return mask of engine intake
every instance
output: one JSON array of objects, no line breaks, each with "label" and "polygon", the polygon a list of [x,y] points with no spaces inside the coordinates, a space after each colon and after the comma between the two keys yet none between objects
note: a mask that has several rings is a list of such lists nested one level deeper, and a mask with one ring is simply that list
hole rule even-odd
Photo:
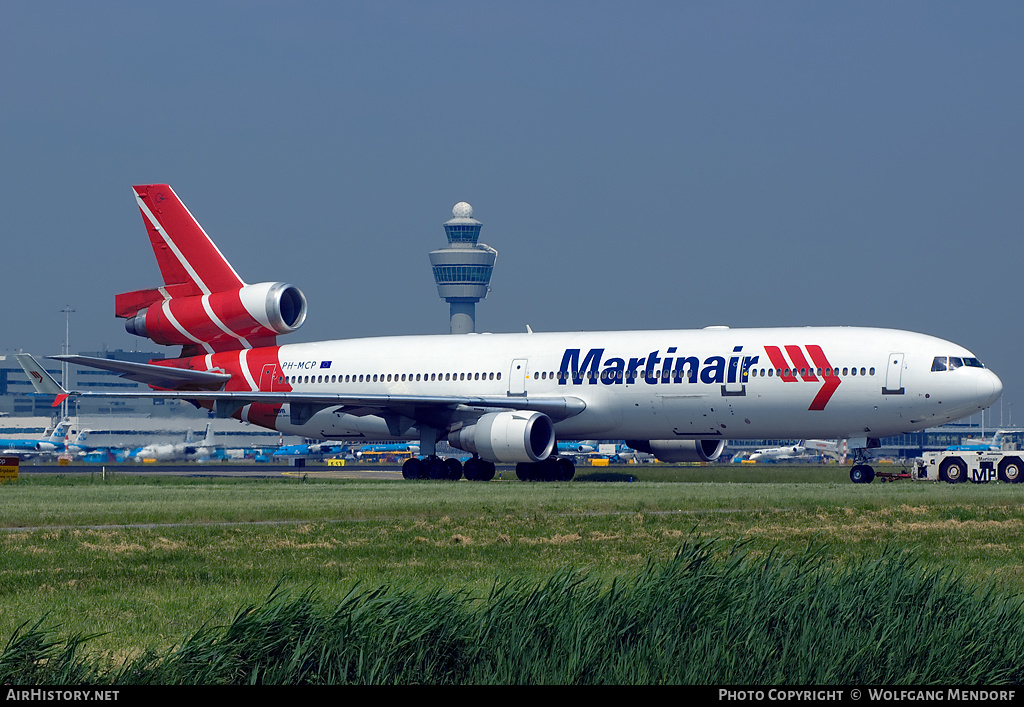
[{"label": "engine intake", "polygon": [[677,462],[705,462],[717,460],[724,448],[725,440],[626,440],[627,445],[639,451],[654,455],[659,460],[670,463]]},{"label": "engine intake", "polygon": [[550,418],[542,413],[526,411],[506,411],[482,415],[474,424],[464,427],[449,434],[448,441],[454,447],[478,454],[484,459],[494,462],[535,462],[542,461],[550,456],[555,444],[554,426]]},{"label": "engine intake", "polygon": [[148,338],[159,344],[171,345],[210,344],[215,346],[223,344],[230,348],[238,348],[242,338],[263,344],[269,338],[296,331],[305,320],[307,308],[306,299],[300,290],[293,285],[278,282],[247,285],[236,290],[212,293],[208,295],[168,298],[139,311],[125,322],[125,329],[132,334]]}]

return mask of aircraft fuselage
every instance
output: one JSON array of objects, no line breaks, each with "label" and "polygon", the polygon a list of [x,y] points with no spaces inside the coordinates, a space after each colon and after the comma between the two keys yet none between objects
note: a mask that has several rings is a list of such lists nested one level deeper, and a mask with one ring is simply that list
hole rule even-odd
[{"label": "aircraft fuselage", "polygon": [[[1002,393],[999,378],[979,364],[942,371],[931,371],[936,355],[977,361],[967,349],[935,337],[898,330],[845,327],[794,328],[445,335],[366,338],[266,347],[194,357],[189,367],[232,372],[235,390],[409,396],[471,396],[540,399],[570,397],[584,402],[583,412],[554,422],[559,438],[736,439],[803,437],[882,437],[921,429],[964,417],[990,405]],[[244,420],[294,434],[325,439],[360,438],[415,438],[415,428],[389,425],[374,413],[328,406],[296,426],[287,405],[256,404],[241,410]]]}]

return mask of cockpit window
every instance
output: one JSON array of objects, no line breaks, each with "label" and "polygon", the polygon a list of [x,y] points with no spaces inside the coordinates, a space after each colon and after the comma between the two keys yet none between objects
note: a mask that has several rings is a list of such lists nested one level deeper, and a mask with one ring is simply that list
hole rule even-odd
[{"label": "cockpit window", "polygon": [[972,357],[956,357],[936,356],[933,360],[931,371],[939,371],[954,370],[963,366],[978,368],[984,368],[983,364],[976,358]]}]

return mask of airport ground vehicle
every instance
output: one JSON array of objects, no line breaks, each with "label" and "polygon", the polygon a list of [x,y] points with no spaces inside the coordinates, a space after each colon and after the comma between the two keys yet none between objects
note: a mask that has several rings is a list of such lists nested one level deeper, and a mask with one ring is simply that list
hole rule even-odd
[{"label": "airport ground vehicle", "polygon": [[991,450],[983,451],[953,450],[925,452],[920,458],[914,459],[908,471],[899,473],[873,472],[870,467],[858,464],[851,468],[850,476],[853,483],[870,483],[877,477],[884,482],[904,478],[920,481],[944,481],[949,483],[1001,481],[1007,483],[1020,483],[1024,478],[1024,452],[1016,450]]}]

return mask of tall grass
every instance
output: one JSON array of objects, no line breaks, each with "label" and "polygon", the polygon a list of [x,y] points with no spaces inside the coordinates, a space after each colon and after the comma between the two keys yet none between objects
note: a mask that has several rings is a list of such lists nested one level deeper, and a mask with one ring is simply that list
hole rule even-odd
[{"label": "tall grass", "polygon": [[649,564],[640,572],[609,581],[571,570],[558,571],[541,582],[512,581],[495,584],[487,596],[473,597],[465,592],[391,587],[354,588],[339,599],[327,600],[310,590],[296,594],[277,587],[263,604],[242,607],[226,625],[204,625],[168,651],[153,649],[113,666],[107,657],[82,659],[81,647],[89,638],[75,637],[61,643],[40,623],[16,633],[0,656],[0,683],[9,684],[381,684],[987,684],[1020,683],[1024,675],[1017,651],[1024,642],[1024,608],[1019,597],[971,585],[943,570],[928,569],[895,548],[884,551],[880,559],[833,565],[813,548],[798,554],[771,553],[758,556],[720,541],[690,540],[669,561]]}]

